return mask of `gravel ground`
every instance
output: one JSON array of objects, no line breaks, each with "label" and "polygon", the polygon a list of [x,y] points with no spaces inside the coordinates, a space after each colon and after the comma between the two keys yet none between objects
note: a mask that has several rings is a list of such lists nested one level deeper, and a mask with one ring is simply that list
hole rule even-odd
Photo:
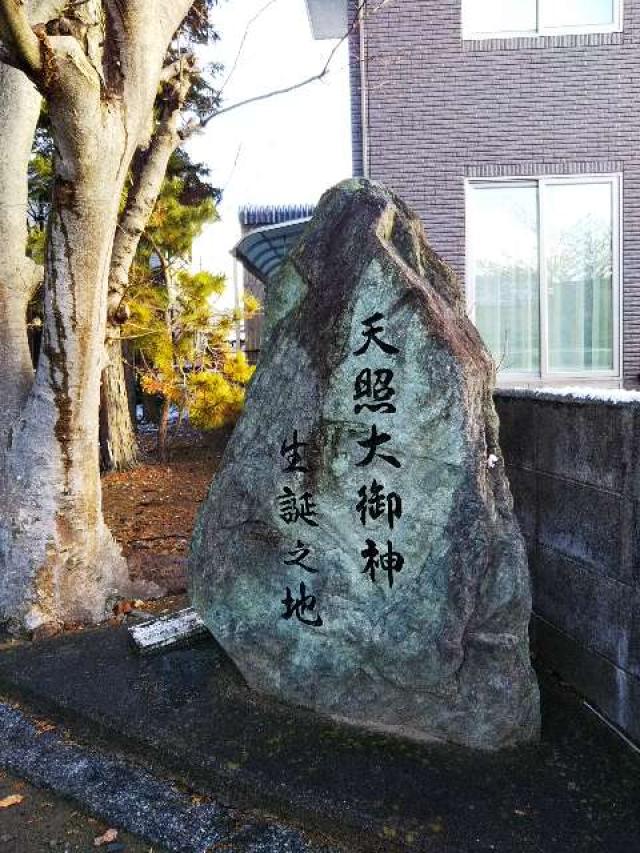
[{"label": "gravel ground", "polygon": [[87,853],[92,850],[108,853],[164,853],[164,849],[156,845],[150,845],[125,832],[118,832],[115,842],[95,847],[95,839],[102,837],[111,827],[79,810],[73,803],[0,770],[0,802],[11,795],[24,798],[15,805],[0,809],[0,853],[67,853]]},{"label": "gravel ground", "polygon": [[[77,809],[69,808],[70,825],[56,805],[50,812],[57,822],[35,820],[36,815],[47,815],[46,806],[38,807],[33,788],[29,797],[14,787],[21,783],[12,778],[13,788],[0,798],[0,822],[5,814],[13,817],[31,846],[25,847],[17,836],[14,840],[14,851],[56,850],[68,830],[89,826],[84,837],[68,835],[76,846],[60,846],[60,851],[99,850],[114,853],[130,850],[139,853],[151,850],[175,853],[205,853],[222,850],[238,853],[337,853],[325,846],[315,846],[298,831],[278,822],[228,808],[211,797],[195,793],[132,762],[128,754],[108,751],[76,742],[69,731],[44,718],[27,714],[14,704],[0,703],[0,765],[13,774],[21,775],[34,785],[49,788],[79,804]],[[146,845],[122,838],[106,839],[99,845],[95,842],[107,829],[121,827],[148,840]],[[71,819],[85,809],[108,824],[95,821],[89,825],[90,818]],[[16,797],[25,797],[14,805],[7,798]],[[0,834],[13,835],[8,828]]]}]

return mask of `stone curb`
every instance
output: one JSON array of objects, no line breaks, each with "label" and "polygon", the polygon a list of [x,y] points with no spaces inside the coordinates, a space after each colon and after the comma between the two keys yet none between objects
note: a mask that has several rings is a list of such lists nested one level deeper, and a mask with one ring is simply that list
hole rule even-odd
[{"label": "stone curb", "polygon": [[204,853],[215,846],[241,853],[339,853],[334,849],[314,846],[297,830],[251,817],[213,802],[200,802],[177,789],[170,781],[161,779],[119,757],[94,749],[89,749],[65,740],[59,729],[43,730],[23,712],[5,703],[0,703],[0,766],[39,787],[51,789],[57,794],[74,800],[93,815],[175,853]]}]

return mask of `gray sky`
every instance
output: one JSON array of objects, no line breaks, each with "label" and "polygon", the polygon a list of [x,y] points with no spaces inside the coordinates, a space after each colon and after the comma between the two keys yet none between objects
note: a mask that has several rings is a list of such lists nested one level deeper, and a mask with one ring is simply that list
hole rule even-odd
[{"label": "gray sky", "polygon": [[[240,109],[212,121],[204,133],[189,145],[192,156],[207,163],[212,170],[213,183],[224,188],[224,198],[220,208],[221,222],[208,227],[194,247],[194,267],[226,273],[231,281],[232,267],[229,250],[239,238],[237,211],[242,204],[274,204],[315,202],[326,188],[350,175],[351,169],[347,49],[343,44],[333,61],[328,77],[301,90]],[[235,72],[225,91],[225,105],[293,83],[320,71],[335,42],[312,40],[304,0],[275,0],[251,28]],[[212,48],[212,55],[229,69],[233,65],[248,22],[267,0],[223,0],[213,15],[222,40]]]}]

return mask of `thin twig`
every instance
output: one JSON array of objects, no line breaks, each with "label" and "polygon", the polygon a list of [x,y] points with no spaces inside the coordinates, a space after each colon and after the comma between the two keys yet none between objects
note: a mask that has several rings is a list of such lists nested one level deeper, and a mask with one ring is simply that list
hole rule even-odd
[{"label": "thin twig", "polygon": [[241,155],[242,149],[242,144],[240,144],[237,149],[235,158],[231,168],[225,182],[222,187],[222,191],[223,195],[226,192],[235,172]]},{"label": "thin twig", "polygon": [[185,137],[198,130],[205,128],[211,120],[245,106],[263,101],[301,89],[313,83],[321,80],[328,75],[333,59],[341,47],[349,38],[358,26],[361,12],[366,7],[368,0],[360,0],[352,20],[345,34],[339,39],[330,52],[321,70],[317,73],[297,83],[259,95],[250,97],[220,109],[206,116],[195,123],[188,125],[184,132]]},{"label": "thin twig", "polygon": [[277,0],[268,0],[268,2],[248,21],[233,63],[229,72],[223,82],[219,90],[219,94],[221,95],[233,76],[236,70],[247,39],[252,26]]}]

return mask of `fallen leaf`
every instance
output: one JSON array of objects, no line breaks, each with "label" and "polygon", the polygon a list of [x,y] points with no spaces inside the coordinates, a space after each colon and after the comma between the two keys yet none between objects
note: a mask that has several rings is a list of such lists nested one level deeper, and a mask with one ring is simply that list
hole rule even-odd
[{"label": "fallen leaf", "polygon": [[117,839],[118,835],[118,829],[110,828],[101,836],[94,838],[94,846],[99,847],[113,842]]},{"label": "fallen leaf", "polygon": [[35,720],[35,726],[37,734],[43,734],[55,730],[56,726],[52,723],[46,720]]},{"label": "fallen leaf", "polygon": [[132,608],[132,605],[130,601],[124,600],[125,601],[120,601],[114,606],[113,611],[116,616],[125,615],[131,612]]},{"label": "fallen leaf", "polygon": [[0,800],[0,809],[3,809],[11,807],[20,803],[24,800],[24,795],[15,794],[14,795],[10,795]]}]

